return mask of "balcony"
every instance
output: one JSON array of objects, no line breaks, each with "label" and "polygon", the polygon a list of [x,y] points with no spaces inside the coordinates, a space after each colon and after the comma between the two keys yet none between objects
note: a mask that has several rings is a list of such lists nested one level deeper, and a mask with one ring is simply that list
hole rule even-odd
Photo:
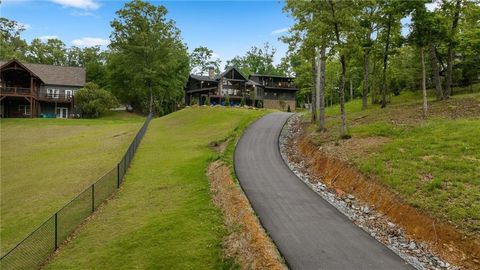
[{"label": "balcony", "polygon": [[280,88],[295,88],[295,86],[293,82],[264,82],[264,84],[263,85],[267,87]]},{"label": "balcony", "polygon": [[32,94],[32,92],[31,88],[15,87],[0,87],[0,94],[5,95],[21,96],[30,95]]},{"label": "balcony", "polygon": [[69,94],[60,93],[44,92],[39,92],[38,94],[38,98],[39,100],[63,102],[71,102],[73,99],[73,95]]}]

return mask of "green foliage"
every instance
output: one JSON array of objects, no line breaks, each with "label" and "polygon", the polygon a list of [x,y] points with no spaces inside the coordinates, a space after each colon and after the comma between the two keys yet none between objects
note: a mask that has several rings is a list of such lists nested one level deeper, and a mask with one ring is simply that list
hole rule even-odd
[{"label": "green foliage", "polygon": [[256,106],[258,108],[263,108],[263,104],[262,100],[258,100]]},{"label": "green foliage", "polygon": [[173,21],[167,19],[167,9],[163,6],[158,6],[139,0],[134,0],[125,4],[123,8],[116,12],[117,16],[111,23],[112,30],[110,47],[111,51],[108,63],[109,76],[111,89],[122,102],[130,104],[137,111],[145,112],[149,111],[150,97],[153,97],[154,107],[160,109],[157,113],[161,115],[171,112],[172,108],[183,99],[183,87],[188,77],[189,67],[188,54],[185,45],[181,39],[179,30]]},{"label": "green foliage", "polygon": [[190,65],[190,69],[193,73],[203,75],[208,75],[209,68],[212,67],[214,68],[216,73],[219,73],[220,59],[213,59],[213,51],[203,46],[201,46],[194,49],[192,53],[189,55]]},{"label": "green foliage", "polygon": [[87,83],[84,87],[78,90],[75,96],[75,102],[78,109],[83,117],[90,118],[94,118],[98,117],[106,112],[110,109],[118,105],[117,99],[109,92],[100,88],[96,84],[92,83]]},{"label": "green foliage", "polygon": [[13,58],[21,60],[24,60],[27,49],[27,42],[20,37],[21,33],[25,30],[25,26],[15,21],[2,17],[0,17],[0,59],[4,60],[8,60]]},{"label": "green foliage", "polygon": [[230,100],[230,98],[228,94],[227,94],[225,98],[225,106],[230,106],[231,105]]},{"label": "green foliage", "polygon": [[66,65],[66,57],[67,51],[64,43],[60,40],[56,38],[48,40],[44,42],[37,38],[32,40],[32,41],[29,47],[28,55],[26,60],[29,62],[34,63],[53,65]]},{"label": "green foliage", "polygon": [[280,65],[277,67],[273,64],[276,51],[277,50],[268,43],[263,44],[263,48],[259,48],[253,45],[250,50],[246,52],[245,56],[236,56],[232,59],[228,60],[226,64],[226,68],[232,66],[238,69],[244,75],[248,77],[248,75],[257,73],[258,74],[280,75],[284,75],[286,70],[284,70],[285,66]]},{"label": "green foliage", "polygon": [[245,99],[243,96],[240,103],[241,108],[242,107],[246,105],[246,103]]},{"label": "green foliage", "polygon": [[211,105],[210,98],[211,97],[206,97],[204,105],[209,106]]}]

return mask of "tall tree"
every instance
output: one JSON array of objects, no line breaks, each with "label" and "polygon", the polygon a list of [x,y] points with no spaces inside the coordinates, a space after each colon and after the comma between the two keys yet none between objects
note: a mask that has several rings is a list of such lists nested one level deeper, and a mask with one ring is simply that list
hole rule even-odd
[{"label": "tall tree", "polygon": [[183,96],[183,87],[188,75],[189,67],[187,50],[180,37],[180,32],[173,21],[166,18],[167,11],[164,6],[158,6],[139,0],[135,0],[125,4],[123,8],[116,12],[117,16],[111,23],[113,31],[110,37],[111,41],[110,46],[111,52],[108,65],[109,69],[110,85],[112,89],[123,102],[131,104],[136,110],[146,112],[153,105],[160,115],[171,112]]},{"label": "tall tree", "polygon": [[283,75],[274,65],[274,60],[276,49],[269,44],[270,43],[265,43],[261,48],[254,46],[251,47],[249,51],[248,50],[244,56],[237,56],[227,61],[226,66],[227,67],[233,66],[237,68],[246,76],[256,73],[276,75],[276,74]]},{"label": "tall tree", "polygon": [[32,63],[46,64],[51,65],[67,65],[67,49],[65,45],[61,40],[56,38],[50,39],[43,41],[37,38],[34,38],[28,48],[26,55],[26,60]]},{"label": "tall tree", "polygon": [[215,68],[216,72],[219,72],[220,63],[220,59],[213,59],[213,51],[206,47],[201,46],[194,49],[192,53],[189,55],[190,59],[190,67],[193,72],[197,74],[202,75],[208,74],[209,67]]},{"label": "tall tree", "polygon": [[453,58],[454,48],[456,44],[456,36],[459,19],[462,6],[462,0],[455,0],[453,5],[447,1],[443,2],[446,9],[450,10],[454,14],[450,14],[452,18],[451,26],[450,30],[448,34],[448,43],[447,62],[446,79],[445,90],[443,94],[444,98],[448,98],[451,94],[452,81],[453,65]]},{"label": "tall tree", "polygon": [[422,112],[423,117],[426,118],[428,113],[428,106],[426,84],[426,76],[425,57],[424,53],[425,49],[428,45],[430,33],[430,29],[432,26],[430,17],[425,5],[427,1],[423,0],[416,0],[409,2],[412,6],[412,30],[410,33],[409,38],[410,42],[414,44],[418,49],[420,54],[422,71],[422,97],[423,101]]},{"label": "tall tree", "polygon": [[335,37],[337,51],[338,51],[340,56],[341,72],[340,82],[339,86],[340,102],[341,124],[341,132],[340,136],[344,138],[348,137],[348,133],[346,120],[345,101],[345,89],[346,71],[347,67],[344,43],[342,40],[341,36],[348,36],[349,26],[349,19],[353,15],[351,10],[353,2],[349,1],[334,2],[333,0],[328,0],[329,9],[331,18],[331,23]]},{"label": "tall tree", "polygon": [[21,33],[25,30],[25,26],[21,24],[16,21],[12,20],[2,17],[0,17],[0,58],[5,60],[15,58],[20,60],[24,60],[27,47],[26,41],[21,38]]}]

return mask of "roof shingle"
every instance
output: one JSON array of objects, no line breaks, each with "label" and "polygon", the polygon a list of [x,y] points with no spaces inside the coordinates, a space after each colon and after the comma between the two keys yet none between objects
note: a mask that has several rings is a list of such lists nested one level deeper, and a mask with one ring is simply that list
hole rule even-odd
[{"label": "roof shingle", "polygon": [[[81,87],[85,85],[85,81],[86,75],[84,67],[75,67],[59,66],[40,64],[35,64],[25,63],[17,61],[23,65],[40,78],[45,84],[54,85],[77,86]],[[6,64],[12,61],[4,61],[0,60],[0,67],[2,67]]]}]

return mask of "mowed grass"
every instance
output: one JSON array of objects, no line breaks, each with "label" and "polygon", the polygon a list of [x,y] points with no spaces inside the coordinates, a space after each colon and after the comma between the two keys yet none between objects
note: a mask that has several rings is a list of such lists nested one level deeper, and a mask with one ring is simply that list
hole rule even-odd
[{"label": "mowed grass", "polygon": [[[392,103],[384,110],[377,105],[369,105],[367,110],[361,111],[361,100],[355,100],[346,104],[349,131],[353,138],[386,137],[382,144],[375,146],[366,146],[367,151],[359,153],[346,151],[349,158],[362,172],[373,177],[390,187],[407,202],[443,220],[450,221],[467,233],[480,233],[480,93],[454,96],[448,101],[438,102],[431,98],[429,116],[428,120],[421,120],[421,98],[418,93],[407,92],[392,99]],[[339,124],[338,105],[327,109],[329,130],[326,136],[314,132],[314,137],[318,144],[336,140],[338,145]],[[344,151],[340,146],[337,151]]]},{"label": "mowed grass", "polygon": [[265,114],[267,111],[201,107],[182,110],[152,121],[127,174],[123,185],[117,195],[96,213],[95,218],[86,223],[74,240],[62,248],[59,253],[46,268],[51,269],[220,269],[230,267],[231,263],[222,257],[222,241],[225,231],[221,214],[211,201],[208,179],[205,175],[206,166],[218,155],[207,146],[212,142],[221,140],[246,127],[248,123]]},{"label": "mowed grass", "polygon": [[133,114],[116,112],[99,119],[1,119],[1,194],[1,223],[1,247],[1,254],[6,252],[76,195],[113,167],[121,158],[136,133],[142,125],[144,118]]}]

